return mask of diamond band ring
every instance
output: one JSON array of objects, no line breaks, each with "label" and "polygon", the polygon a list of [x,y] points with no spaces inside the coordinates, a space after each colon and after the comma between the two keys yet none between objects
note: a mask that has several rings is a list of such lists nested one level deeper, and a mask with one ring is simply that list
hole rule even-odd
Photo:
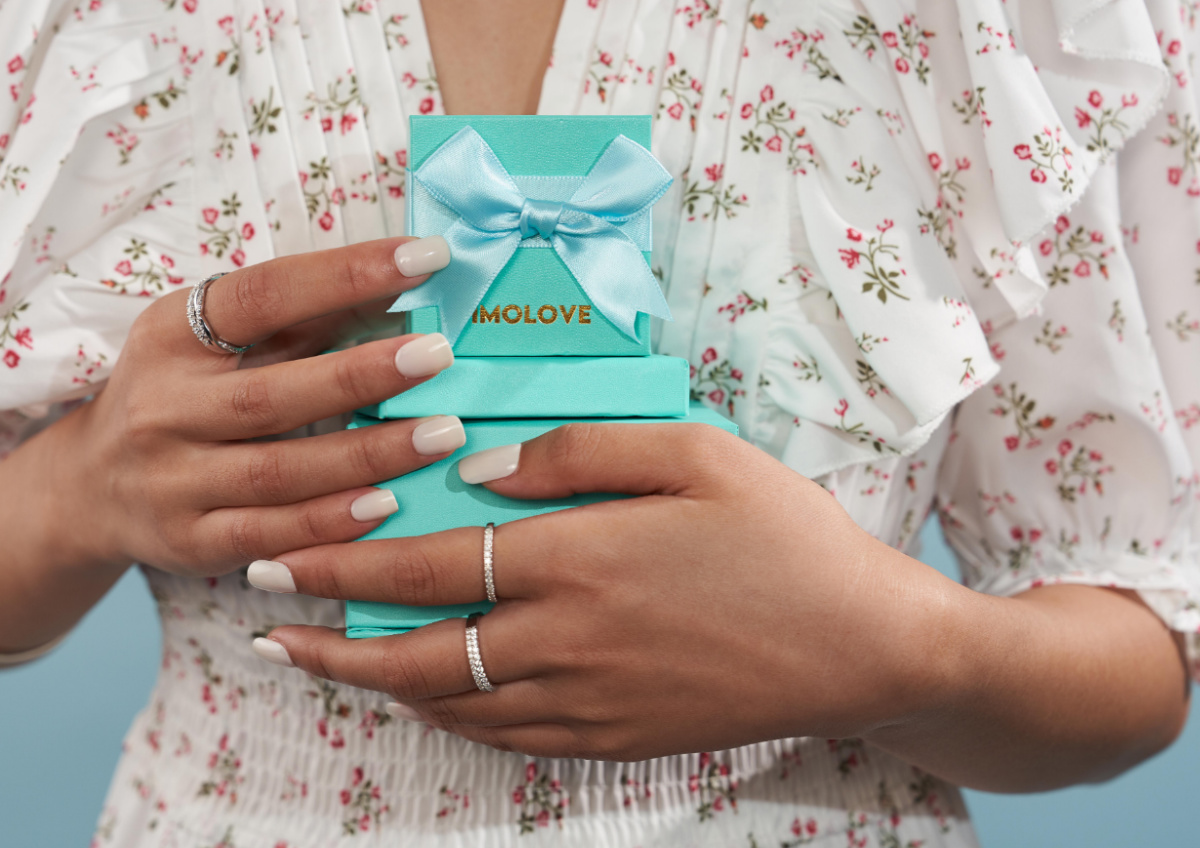
[{"label": "diamond band ring", "polygon": [[478,689],[485,692],[493,692],[494,688],[488,679],[483,666],[480,653],[477,622],[481,616],[474,614],[467,619],[466,634],[466,644],[468,659],[472,675]]},{"label": "diamond band ring", "polygon": [[493,569],[494,559],[494,524],[489,522],[484,529],[484,545],[483,550],[484,580],[487,599],[494,604],[498,602],[495,590]]},{"label": "diamond band ring", "polygon": [[206,320],[204,312],[204,304],[207,287],[213,282],[228,272],[220,272],[209,277],[199,283],[192,289],[187,302],[187,316],[189,325],[199,341],[206,347],[210,349],[217,349],[232,354],[240,354],[254,345],[239,346],[233,345],[218,337]]}]

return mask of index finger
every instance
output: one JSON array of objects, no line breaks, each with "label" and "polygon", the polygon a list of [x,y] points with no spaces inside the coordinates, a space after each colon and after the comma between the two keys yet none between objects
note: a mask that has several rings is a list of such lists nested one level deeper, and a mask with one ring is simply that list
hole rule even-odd
[{"label": "index finger", "polygon": [[450,259],[448,245],[440,235],[420,239],[402,238],[380,239],[339,248],[282,257],[234,271],[213,282],[206,293],[205,315],[215,334],[236,347],[254,344],[290,326],[402,293],[424,282],[429,274],[446,266]]}]

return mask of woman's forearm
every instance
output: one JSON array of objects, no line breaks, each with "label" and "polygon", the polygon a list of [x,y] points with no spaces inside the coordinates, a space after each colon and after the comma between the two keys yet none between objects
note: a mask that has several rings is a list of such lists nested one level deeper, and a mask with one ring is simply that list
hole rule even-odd
[{"label": "woman's forearm", "polygon": [[1177,638],[1131,593],[1088,586],[1059,585],[1035,589],[1014,598],[989,597],[939,579],[931,582],[926,611],[935,624],[916,637],[915,650],[924,654],[933,673],[906,695],[912,705],[897,721],[887,721],[866,735],[869,741],[953,783],[993,792],[1031,792],[1108,779],[1168,746],[1186,722],[1189,692],[1186,664]]},{"label": "woman's forearm", "polygon": [[46,644],[68,630],[113,586],[129,564],[100,555],[99,530],[90,519],[86,503],[78,504],[73,495],[79,488],[74,476],[82,472],[68,447],[87,435],[79,431],[82,407],[29,440],[0,462],[0,622],[0,654],[15,654]]}]

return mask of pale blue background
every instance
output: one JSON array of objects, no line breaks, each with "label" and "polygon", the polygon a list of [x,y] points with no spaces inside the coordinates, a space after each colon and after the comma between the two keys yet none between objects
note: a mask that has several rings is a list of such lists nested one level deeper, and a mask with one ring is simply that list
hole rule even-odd
[{"label": "pale blue background", "polygon": [[[160,646],[154,607],[139,573],[130,573],[54,655],[30,666],[0,672],[0,845],[4,848],[70,848],[87,846],[125,731],[134,713],[143,705],[156,673]],[[1200,845],[1200,822],[1194,817],[1200,794],[1200,722],[1193,722],[1172,749],[1106,786],[1073,789],[1036,796],[998,796],[969,792],[968,798],[984,848],[1129,848]],[[956,571],[935,525],[925,528],[925,561],[950,573]]]}]

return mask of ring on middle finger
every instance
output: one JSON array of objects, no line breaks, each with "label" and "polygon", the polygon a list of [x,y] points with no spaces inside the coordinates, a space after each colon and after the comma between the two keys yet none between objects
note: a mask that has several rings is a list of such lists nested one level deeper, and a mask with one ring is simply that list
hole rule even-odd
[{"label": "ring on middle finger", "polygon": [[483,560],[484,580],[487,599],[493,603],[497,603],[498,599],[495,591],[494,578],[494,524],[490,522],[484,527]]}]

